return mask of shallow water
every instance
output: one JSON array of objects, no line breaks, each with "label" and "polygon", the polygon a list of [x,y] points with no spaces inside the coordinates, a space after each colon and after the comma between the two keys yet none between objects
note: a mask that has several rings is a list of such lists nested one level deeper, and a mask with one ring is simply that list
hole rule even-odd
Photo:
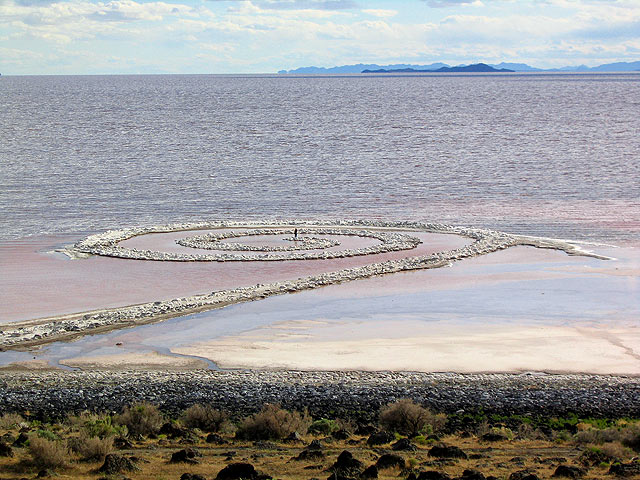
[{"label": "shallow water", "polygon": [[[472,334],[482,337],[484,329],[488,332],[535,329],[550,327],[591,328],[638,331],[640,314],[640,284],[637,270],[621,271],[601,260],[568,256],[559,252],[518,247],[454,264],[451,268],[403,273],[357,281],[289,295],[284,295],[173,319],[157,324],[142,326],[101,335],[88,336],[72,342],[55,342],[34,353],[0,352],[0,365],[36,358],[53,364],[78,357],[91,357],[155,351],[168,355],[186,350],[206,359],[206,345],[227,339],[237,339],[242,342],[297,342],[301,349],[317,342],[338,342],[346,339],[363,342],[384,338],[390,340],[431,335],[445,339]],[[396,358],[403,358],[403,348],[396,348]],[[199,345],[205,345],[203,352],[197,353]],[[445,327],[448,337],[439,333]],[[553,339],[553,330],[549,330],[549,339]],[[529,365],[535,370],[535,358]]]},{"label": "shallow water", "polygon": [[[164,262],[131,260],[94,256],[87,259],[71,260],[60,254],[47,253],[56,245],[73,242],[72,237],[35,237],[0,248],[0,269],[3,273],[0,278],[0,324],[8,322],[62,314],[162,300],[244,286],[281,281],[368,264],[373,262],[427,254],[467,245],[471,240],[452,235],[432,234],[415,234],[424,241],[413,250],[329,260],[253,262]],[[137,237],[122,244],[181,251],[201,251],[175,245],[174,238],[185,237],[185,232]],[[343,245],[334,248],[358,248],[378,243],[370,238],[335,236]]]}]

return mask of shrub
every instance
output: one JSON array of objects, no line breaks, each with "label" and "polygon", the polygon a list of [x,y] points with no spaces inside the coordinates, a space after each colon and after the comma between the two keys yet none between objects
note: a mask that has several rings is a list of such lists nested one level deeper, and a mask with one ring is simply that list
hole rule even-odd
[{"label": "shrub", "polygon": [[240,439],[257,440],[278,439],[282,439],[294,432],[302,434],[306,433],[311,423],[311,419],[306,411],[302,414],[298,412],[291,412],[280,408],[278,405],[266,404],[260,412],[244,419],[239,426],[235,436]]},{"label": "shrub", "polygon": [[69,440],[68,444],[71,450],[80,456],[84,460],[94,460],[99,461],[104,460],[104,457],[113,450],[113,436],[109,436],[102,438],[95,436],[90,436],[83,431],[80,436]]},{"label": "shrub", "polygon": [[157,407],[148,403],[140,403],[124,408],[124,412],[113,419],[119,424],[126,426],[130,435],[138,437],[157,433],[162,425],[163,419],[161,414]]},{"label": "shrub", "polygon": [[414,437],[424,430],[428,433],[436,432],[444,427],[446,422],[446,415],[442,414],[434,414],[429,410],[417,404],[410,399],[402,399],[394,403],[389,404],[381,410],[379,418],[380,425],[386,430]]},{"label": "shrub", "polygon": [[113,418],[109,415],[101,415],[84,412],[78,415],[71,415],[67,417],[66,423],[77,429],[85,432],[90,437],[97,437],[103,439],[112,436],[125,436],[128,434],[126,425],[119,425],[115,424]]},{"label": "shrub", "polygon": [[24,419],[21,415],[12,413],[4,413],[0,418],[0,429],[10,429],[18,427],[18,426],[26,421]]},{"label": "shrub", "polygon": [[630,425],[622,429],[621,434],[621,443],[625,446],[630,448],[636,452],[640,452],[640,425],[636,423],[637,424]]},{"label": "shrub", "polygon": [[186,427],[193,428],[198,428],[207,432],[221,432],[229,429],[230,425],[228,413],[216,409],[208,405],[194,404],[182,413],[182,422]]},{"label": "shrub", "polygon": [[32,435],[29,440],[29,452],[35,465],[41,468],[56,468],[66,466],[69,458],[70,453],[67,447],[62,442],[54,440],[49,440],[36,435]]},{"label": "shrub", "polygon": [[535,428],[535,429],[528,423],[523,423],[518,426],[518,430],[516,436],[519,440],[543,440],[547,438],[545,434],[539,429]]},{"label": "shrub", "polygon": [[45,429],[39,429],[34,432],[38,437],[52,441],[55,441],[61,439],[55,433],[49,430]]},{"label": "shrub", "polygon": [[336,421],[324,418],[312,422],[308,429],[308,433],[317,434],[329,435],[334,432],[340,429],[340,427]]}]

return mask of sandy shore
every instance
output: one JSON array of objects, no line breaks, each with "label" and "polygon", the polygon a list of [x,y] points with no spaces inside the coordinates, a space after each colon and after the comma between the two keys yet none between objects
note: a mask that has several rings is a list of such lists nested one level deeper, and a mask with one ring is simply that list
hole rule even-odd
[{"label": "sandy shore", "polygon": [[[430,372],[453,371],[462,373],[477,372],[512,372],[533,371],[640,375],[640,340],[640,329],[632,330],[611,328],[489,325],[481,327],[447,323],[433,324],[406,321],[394,322],[390,326],[379,323],[358,326],[281,324],[242,335],[171,350],[177,353],[208,358],[223,368],[265,368],[303,370],[381,370]],[[331,336],[334,340],[322,340]]]}]

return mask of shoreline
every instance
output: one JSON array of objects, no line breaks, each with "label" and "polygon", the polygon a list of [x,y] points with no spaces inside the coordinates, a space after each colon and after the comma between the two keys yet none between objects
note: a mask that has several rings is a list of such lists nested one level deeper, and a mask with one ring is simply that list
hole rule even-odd
[{"label": "shoreline", "polygon": [[[507,234],[502,232],[437,224],[402,222],[335,221],[325,223],[332,226],[424,231],[430,233],[454,234],[474,239],[469,246],[423,256],[384,261],[292,280],[217,291],[212,293],[92,311],[4,324],[0,332],[0,348],[16,350],[27,349],[57,341],[74,339],[87,334],[98,333],[151,323],[244,302],[262,299],[272,296],[314,289],[325,286],[397,272],[426,269],[439,268],[460,260],[479,256],[516,246],[523,245],[560,250],[570,255],[581,255],[604,259],[608,258],[586,251],[567,241]],[[210,228],[248,228],[253,226],[279,228],[292,225],[305,226],[317,226],[317,222],[287,222],[214,222],[206,224],[189,224],[125,229],[91,236],[75,245],[82,245],[82,254],[91,253],[91,245],[99,245],[93,253],[109,254],[101,248],[108,246],[118,249],[117,243],[131,237],[146,234]]]},{"label": "shoreline", "polygon": [[447,413],[464,412],[541,415],[547,416],[573,414],[595,417],[640,417],[640,377],[608,375],[548,374],[529,372],[514,374],[470,374],[406,372],[270,371],[243,370],[229,371],[196,370],[192,371],[146,371],[98,372],[82,371],[0,372],[0,412],[29,412],[41,418],[60,416],[69,412],[92,411],[119,411],[125,406],[140,401],[154,403],[167,412],[176,413],[195,403],[204,403],[242,415],[257,412],[264,403],[280,403],[283,408],[301,410],[307,408],[313,416],[355,416],[367,421],[381,406],[400,398],[408,397],[435,410]]}]

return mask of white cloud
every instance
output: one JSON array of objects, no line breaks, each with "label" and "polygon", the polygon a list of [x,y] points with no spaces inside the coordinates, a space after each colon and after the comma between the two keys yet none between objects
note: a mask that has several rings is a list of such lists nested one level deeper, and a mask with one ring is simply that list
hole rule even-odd
[{"label": "white cloud", "polygon": [[374,9],[365,9],[361,11],[368,15],[369,15],[381,18],[388,18],[396,16],[398,14],[397,10]]},{"label": "white cloud", "polygon": [[469,7],[473,1],[450,1],[449,9],[427,9],[424,2],[413,3],[421,9],[422,15],[408,15],[402,2],[379,2],[375,5],[394,8],[351,9],[348,2],[254,0],[221,4],[211,0],[205,3],[185,4],[182,0],[156,1],[115,0],[108,2],[77,0],[50,3],[45,0],[5,0],[0,5],[0,48],[29,52],[18,65],[10,55],[0,56],[0,71],[22,73],[59,73],[62,64],[66,73],[81,73],[87,66],[77,59],[90,52],[97,68],[118,68],[143,71],[175,71],[238,72],[265,72],[314,64],[328,66],[351,63],[414,63],[482,61],[529,61],[540,67],[582,63],[595,64],[623,60],[637,60],[640,44],[640,2],[628,0],[533,0],[518,2],[507,0],[484,0],[487,8],[478,10]]}]

